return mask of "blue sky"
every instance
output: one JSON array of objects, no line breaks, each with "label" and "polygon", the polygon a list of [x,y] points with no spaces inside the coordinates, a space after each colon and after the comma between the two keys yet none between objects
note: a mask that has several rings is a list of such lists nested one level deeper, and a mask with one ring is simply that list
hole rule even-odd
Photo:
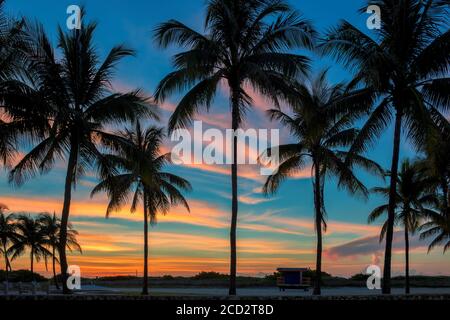
[{"label": "blue sky", "polygon": [[[87,10],[87,20],[99,22],[94,41],[102,57],[115,45],[123,43],[137,51],[136,58],[128,58],[119,65],[113,86],[118,90],[141,88],[148,94],[152,93],[160,79],[171,71],[170,57],[177,49],[160,50],[152,43],[152,30],[156,24],[171,19],[177,19],[198,30],[202,30],[204,1],[195,0],[189,1],[174,0],[160,1],[67,1],[40,0],[39,4],[25,0],[7,1],[6,11],[16,16],[22,15],[40,21],[54,42],[57,24],[65,25],[67,7],[72,4],[84,5]],[[239,191],[242,196],[240,204],[239,255],[239,274],[265,274],[273,272],[278,266],[313,266],[315,239],[312,225],[313,209],[311,181],[308,177],[286,181],[275,197],[268,199],[260,195],[261,179],[240,177]],[[159,223],[151,232],[151,273],[191,274],[208,270],[226,272],[228,267],[227,237],[230,206],[230,176],[216,171],[183,167],[172,167],[173,172],[184,176],[192,182],[194,190],[188,197],[192,207],[190,215],[178,208],[159,219]],[[139,212],[131,216],[125,208],[108,220],[103,218],[106,202],[105,196],[90,200],[89,194],[96,177],[85,177],[74,193],[75,208],[72,212],[72,221],[80,233],[84,255],[72,255],[70,263],[79,264],[88,275],[111,274],[133,274],[141,269],[141,223]],[[325,255],[324,269],[335,274],[348,275],[361,271],[369,264],[382,259],[382,246],[376,243],[377,226],[366,226],[368,212],[382,202],[373,196],[368,202],[355,198],[337,189],[334,180],[326,185],[326,203],[330,224],[325,240],[326,248],[335,254]],[[34,179],[19,189],[12,189],[6,182],[6,175],[2,172],[0,183],[0,201],[5,203],[13,210],[60,212],[63,192],[64,168],[63,162],[46,176]],[[365,2],[359,1],[304,0],[290,2],[307,18],[311,20],[319,31],[325,31],[343,18],[370,34],[365,26],[368,15],[359,15],[357,11]],[[412,268],[418,273],[448,273],[450,265],[447,257],[437,251],[426,256],[425,244],[417,241],[412,254]],[[367,155],[386,168],[390,164],[392,128],[389,128]],[[330,66],[330,80],[335,82],[350,78],[350,74],[331,59],[318,57],[307,51],[314,60],[314,71]],[[227,98],[219,93],[209,119],[219,121],[228,113]],[[272,107],[268,104],[248,114],[248,124],[263,129],[267,122],[261,110]],[[397,239],[398,250],[394,257],[394,270],[399,273],[403,267],[401,239]],[[354,253],[355,240],[370,243],[370,251]],[[379,179],[360,173],[369,188],[384,183]],[[402,156],[415,157],[415,152],[405,142],[402,146]],[[175,106],[180,96],[172,96],[168,103]],[[16,263],[26,268],[27,260],[22,260]],[[165,119],[170,114],[165,109]]]}]

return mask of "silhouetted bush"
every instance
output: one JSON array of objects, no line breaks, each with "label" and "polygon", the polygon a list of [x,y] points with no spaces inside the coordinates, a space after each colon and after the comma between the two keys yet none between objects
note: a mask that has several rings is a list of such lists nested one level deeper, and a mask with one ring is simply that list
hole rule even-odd
[{"label": "silhouetted bush", "polygon": [[[31,271],[27,270],[14,270],[16,271],[9,272],[9,274],[8,278],[10,282],[30,282],[34,279],[33,278]],[[35,281],[40,282],[48,281],[48,279],[37,273],[34,273],[34,277]],[[4,270],[0,270],[0,282],[6,281],[6,273]]]},{"label": "silhouetted bush", "polygon": [[350,280],[359,281],[367,281],[367,280],[370,275],[361,273],[357,273],[359,274],[356,274],[350,277]]},{"label": "silhouetted bush", "polygon": [[[315,280],[316,278],[316,271],[311,269],[306,270],[308,271],[303,272],[303,277],[308,277],[312,279],[310,280]],[[333,277],[332,276],[332,275],[326,272],[322,271],[321,273],[322,279],[327,278]]]},{"label": "silhouetted bush", "polygon": [[140,279],[139,277],[133,276],[109,276],[105,277],[97,277],[96,280],[103,280],[114,281],[118,281],[131,280]]},{"label": "silhouetted bush", "polygon": [[193,277],[193,279],[199,280],[214,279],[228,279],[229,277],[228,275],[219,273],[217,272],[206,272],[202,271]]},{"label": "silhouetted bush", "polygon": [[274,273],[270,275],[266,275],[264,278],[265,280],[270,281],[274,283],[276,283],[277,278],[281,276],[282,275],[278,272],[274,272]]}]

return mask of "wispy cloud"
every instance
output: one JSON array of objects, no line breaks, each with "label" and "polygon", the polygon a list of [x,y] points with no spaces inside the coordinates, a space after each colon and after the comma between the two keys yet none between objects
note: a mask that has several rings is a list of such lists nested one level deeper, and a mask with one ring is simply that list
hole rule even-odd
[{"label": "wispy cloud", "polygon": [[[242,212],[240,216],[240,221],[239,228],[244,230],[313,236],[314,234],[314,227],[312,219],[300,218],[296,218],[280,213],[284,210],[280,209],[275,211],[271,210],[267,210],[261,213]],[[222,209],[205,201],[195,200],[190,200],[191,214],[181,207],[175,207],[166,215],[159,218],[159,223],[173,223],[200,226],[215,229],[225,229],[229,227],[229,222],[230,214],[228,210]],[[33,212],[60,212],[62,206],[60,199],[52,198],[37,198],[29,197],[25,198],[17,197],[2,197],[1,201],[9,206],[10,210],[16,212],[20,211]],[[94,217],[101,218],[105,217],[107,202],[106,196],[104,195],[92,200],[83,200],[73,199],[71,207],[71,217]],[[359,235],[376,234],[380,231],[378,226],[352,223],[330,220],[328,223],[328,231],[327,235],[338,234],[350,234]],[[139,213],[131,214],[128,206],[124,206],[120,211],[111,213],[110,217],[133,221],[142,221],[142,217]]]},{"label": "wispy cloud", "polygon": [[[325,255],[330,259],[336,260],[348,257],[363,256],[371,256],[373,261],[377,261],[379,254],[383,252],[384,248],[384,242],[379,242],[379,235],[364,237],[339,245],[330,248],[325,251]],[[403,231],[394,231],[393,250],[396,252],[403,252],[405,247]],[[417,235],[415,235],[410,237],[410,249],[412,250],[421,248],[422,249],[428,245],[425,241],[421,241]]]}]

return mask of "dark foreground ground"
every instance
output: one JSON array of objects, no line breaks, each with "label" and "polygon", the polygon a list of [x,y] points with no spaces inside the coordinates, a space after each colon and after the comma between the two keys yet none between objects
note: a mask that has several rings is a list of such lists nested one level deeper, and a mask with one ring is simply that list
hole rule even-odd
[{"label": "dark foreground ground", "polygon": [[71,294],[67,295],[57,294],[52,294],[48,295],[0,295],[0,302],[11,301],[11,302],[30,301],[148,301],[178,301],[182,300],[189,301],[271,301],[450,301],[450,294],[414,294],[406,295],[402,294],[382,295],[344,295],[334,296],[330,295],[314,296],[242,296],[185,296],[155,296],[107,294]]},{"label": "dark foreground ground", "polygon": [[378,318],[394,308],[401,311],[402,319],[408,319],[432,310],[433,314],[447,313],[450,300],[450,294],[374,295],[340,295],[315,297],[315,296],[242,296],[237,297],[219,296],[151,296],[110,294],[106,295],[98,294],[75,294],[69,295],[51,294],[49,295],[20,295],[0,296],[0,305],[1,315],[8,315],[11,310],[11,320],[19,314],[23,317],[35,318],[36,314],[45,310],[50,314],[66,315],[84,317],[94,319],[129,319],[133,315],[141,315],[146,319],[239,319],[256,319],[260,320],[271,319],[282,320],[332,317],[350,319],[366,319],[369,315]]},{"label": "dark foreground ground", "polygon": [[397,300],[450,300],[450,288],[435,288],[413,287],[410,294],[406,295],[403,288],[392,288],[392,295],[383,295],[380,290],[370,290],[365,287],[323,287],[321,296],[314,296],[311,289],[307,290],[293,289],[282,291],[275,287],[256,287],[238,288],[236,296],[228,297],[228,290],[224,288],[211,287],[207,288],[201,287],[186,287],[170,288],[150,287],[150,294],[146,296],[141,295],[141,287],[112,288],[93,285],[85,285],[79,290],[74,290],[70,295],[64,295],[53,287],[49,290],[33,290],[27,287],[22,287],[22,292],[14,288],[10,288],[9,292],[0,291],[0,300],[7,301],[33,300],[37,301],[54,300],[76,300],[80,301],[99,300],[210,300],[356,300],[384,300],[388,301]]}]

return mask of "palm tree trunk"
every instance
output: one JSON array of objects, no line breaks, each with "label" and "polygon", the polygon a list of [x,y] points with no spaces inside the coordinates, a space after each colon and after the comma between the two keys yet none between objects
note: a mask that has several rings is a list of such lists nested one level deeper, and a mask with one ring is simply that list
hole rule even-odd
[{"label": "palm tree trunk", "polygon": [[55,255],[56,253],[55,246],[52,246],[52,267],[53,271],[54,281],[56,288],[57,289],[59,290],[59,287],[57,279],[56,270],[56,259]]},{"label": "palm tree trunk", "polygon": [[316,161],[314,164],[315,175],[314,182],[314,194],[315,216],[315,227],[317,235],[317,240],[316,263],[316,277],[314,285],[313,295],[321,295],[321,271],[322,249],[322,214],[321,202],[320,166]]},{"label": "palm tree trunk", "polygon": [[409,269],[409,236],[407,222],[405,225],[405,270],[405,293],[408,294],[410,293],[410,288]]},{"label": "palm tree trunk", "polygon": [[400,145],[401,132],[402,114],[401,110],[397,109],[395,122],[394,137],[394,142],[392,159],[390,185],[389,196],[388,213],[386,237],[385,252],[382,294],[391,294],[391,263],[392,253],[393,231],[395,217],[396,199],[396,191],[398,176],[398,169]]},{"label": "palm tree trunk", "polygon": [[35,280],[34,273],[34,251],[32,247],[30,254],[31,264],[31,270],[32,282],[36,281]]},{"label": "palm tree trunk", "polygon": [[76,142],[72,141],[67,170],[65,183],[65,187],[64,200],[62,214],[61,218],[60,241],[59,254],[60,260],[60,264],[62,279],[63,293],[66,294],[71,293],[67,286],[67,280],[68,276],[67,272],[68,266],[66,253],[67,230],[70,211],[71,197],[72,186],[74,179],[75,171],[77,163],[78,149],[78,145]]},{"label": "palm tree trunk", "polygon": [[9,276],[9,260],[7,254],[6,248],[6,244],[4,243],[3,242],[3,247],[5,263],[5,272],[6,282],[8,282]]},{"label": "palm tree trunk", "polygon": [[445,178],[444,178],[441,184],[442,191],[443,193],[443,198],[444,212],[447,216],[448,215],[450,214],[449,204],[450,200],[450,194],[448,188],[447,182]]},{"label": "palm tree trunk", "polygon": [[[237,227],[238,205],[238,197],[237,192],[238,185],[237,170],[238,172],[237,163],[237,136],[233,135],[232,145],[233,155],[233,161],[231,167],[232,196],[232,211],[230,233],[230,272],[229,295],[236,295],[236,284],[237,262],[237,246],[236,242],[237,238]],[[239,125],[239,104],[238,91],[232,89],[232,125],[233,133],[235,133]]]},{"label": "palm tree trunk", "polygon": [[144,295],[148,295],[148,213],[147,208],[148,210],[147,201],[147,194],[145,190],[144,193],[144,261],[143,282],[143,287],[142,294]]}]

